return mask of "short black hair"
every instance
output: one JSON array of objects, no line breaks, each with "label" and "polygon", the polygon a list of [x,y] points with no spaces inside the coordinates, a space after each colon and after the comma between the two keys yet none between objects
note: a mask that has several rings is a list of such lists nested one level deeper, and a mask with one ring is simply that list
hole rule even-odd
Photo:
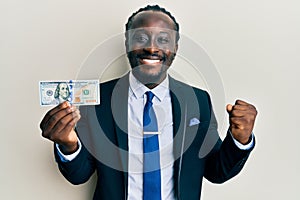
[{"label": "short black hair", "polygon": [[133,18],[139,13],[145,11],[156,11],[161,12],[167,15],[171,18],[174,23],[174,28],[177,33],[176,36],[176,41],[178,41],[180,36],[179,35],[179,25],[176,20],[174,16],[168,11],[164,8],[163,8],[158,5],[147,5],[146,7],[142,8],[135,12],[129,17],[127,22],[125,26],[126,30],[126,31],[130,30],[133,22]]}]

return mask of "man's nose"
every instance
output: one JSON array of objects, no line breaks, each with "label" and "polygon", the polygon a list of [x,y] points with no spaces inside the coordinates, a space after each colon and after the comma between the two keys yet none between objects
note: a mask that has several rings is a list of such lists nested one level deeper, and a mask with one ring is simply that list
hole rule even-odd
[{"label": "man's nose", "polygon": [[150,40],[152,41],[149,41],[147,45],[144,47],[144,51],[149,52],[147,53],[153,54],[159,52],[159,48],[154,40]]}]

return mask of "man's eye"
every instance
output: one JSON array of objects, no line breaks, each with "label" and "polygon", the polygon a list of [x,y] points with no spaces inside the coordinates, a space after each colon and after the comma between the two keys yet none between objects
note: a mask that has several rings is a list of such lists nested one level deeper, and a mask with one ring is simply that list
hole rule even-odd
[{"label": "man's eye", "polygon": [[136,38],[135,36],[135,41],[143,43],[148,41],[148,38],[144,36],[137,36]]},{"label": "man's eye", "polygon": [[169,38],[160,37],[159,39],[158,37],[158,42],[164,44],[170,43],[168,42],[170,41]]}]

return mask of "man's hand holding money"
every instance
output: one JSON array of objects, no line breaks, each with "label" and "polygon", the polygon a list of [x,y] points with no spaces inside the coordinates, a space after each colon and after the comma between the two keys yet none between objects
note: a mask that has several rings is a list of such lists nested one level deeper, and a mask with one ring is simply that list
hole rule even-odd
[{"label": "man's hand holding money", "polygon": [[79,120],[81,116],[79,110],[73,105],[66,101],[60,104],[54,108],[47,112],[40,124],[40,127],[42,131],[42,136],[60,145],[60,148],[63,154],[70,154],[74,152],[78,149],[78,138],[74,128],[76,124]]}]

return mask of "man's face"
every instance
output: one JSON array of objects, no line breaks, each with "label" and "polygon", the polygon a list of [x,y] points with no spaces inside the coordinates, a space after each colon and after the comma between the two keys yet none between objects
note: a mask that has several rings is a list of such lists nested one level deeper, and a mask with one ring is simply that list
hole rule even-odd
[{"label": "man's face", "polygon": [[65,100],[67,100],[67,99],[69,96],[69,88],[67,84],[63,83],[61,85],[60,83],[59,90],[60,88],[59,92],[59,96]]},{"label": "man's face", "polygon": [[166,76],[167,69],[170,67],[175,56],[177,49],[176,32],[174,29],[174,23],[171,18],[165,14],[161,12],[153,11],[145,11],[138,14],[134,17],[133,22],[131,28],[127,34],[127,53],[131,67],[136,78],[140,80],[143,84],[155,83],[159,84]]}]

